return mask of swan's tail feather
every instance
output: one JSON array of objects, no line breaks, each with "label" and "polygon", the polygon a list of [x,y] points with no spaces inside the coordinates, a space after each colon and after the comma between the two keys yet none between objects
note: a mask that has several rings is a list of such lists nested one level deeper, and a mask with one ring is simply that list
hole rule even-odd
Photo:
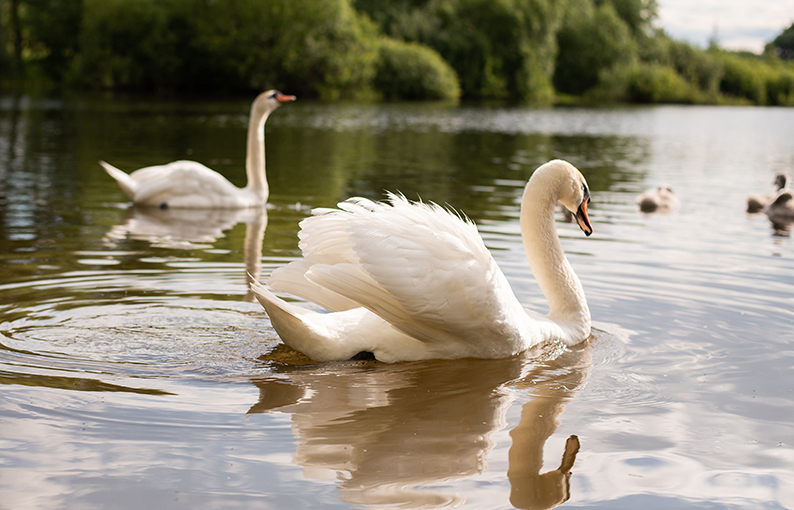
[{"label": "swan's tail feather", "polygon": [[280,299],[267,288],[251,277],[250,287],[256,298],[264,308],[270,319],[272,325],[285,345],[312,357],[312,346],[315,342],[307,323],[299,316],[308,311],[292,305]]},{"label": "swan's tail feather", "polygon": [[270,288],[292,294],[311,301],[332,312],[347,310],[361,306],[361,304],[323,287],[311,282],[305,277],[311,266],[311,262],[306,259],[299,259],[273,271],[268,279],[267,284]]},{"label": "swan's tail feather", "polygon": [[272,321],[274,315],[287,315],[291,317],[295,320],[299,320],[299,316],[303,314],[304,310],[298,307],[289,304],[278,297],[266,287],[251,276],[250,287],[255,297],[265,309]]},{"label": "swan's tail feather", "polygon": [[111,165],[103,161],[99,161],[99,163],[111,177],[115,179],[125,194],[133,201],[137,187],[136,181],[131,178],[130,175]]}]

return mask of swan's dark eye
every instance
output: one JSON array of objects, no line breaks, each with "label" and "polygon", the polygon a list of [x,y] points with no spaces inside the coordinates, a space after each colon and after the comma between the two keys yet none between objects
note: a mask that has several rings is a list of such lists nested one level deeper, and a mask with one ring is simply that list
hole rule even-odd
[{"label": "swan's dark eye", "polygon": [[275,99],[280,93],[281,92],[275,91],[268,96],[268,99]]}]

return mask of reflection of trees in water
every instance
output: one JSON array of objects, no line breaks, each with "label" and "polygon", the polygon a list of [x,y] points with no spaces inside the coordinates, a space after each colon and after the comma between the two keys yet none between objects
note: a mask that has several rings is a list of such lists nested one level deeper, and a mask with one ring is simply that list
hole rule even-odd
[{"label": "reflection of trees in water", "polygon": [[646,176],[636,173],[650,157],[649,142],[638,138],[618,136],[568,136],[540,134],[516,134],[479,131],[444,132],[435,130],[416,131],[393,131],[387,137],[372,135],[371,139],[364,138],[360,143],[374,144],[370,151],[371,163],[352,171],[350,177],[351,195],[362,195],[381,200],[383,190],[400,190],[413,200],[419,198],[451,205],[475,221],[507,221],[515,218],[524,185],[536,168],[551,159],[558,158],[567,159],[583,171],[592,190],[599,191],[611,190],[617,183],[642,181]]},{"label": "reflection of trees in water", "polygon": [[650,140],[638,137],[610,135],[589,136],[575,135],[566,136],[556,135],[550,138],[554,157],[568,160],[583,172],[591,189],[595,191],[610,191],[618,184],[645,181],[651,153]]},{"label": "reflection of trees in water", "polygon": [[552,361],[538,362],[527,356],[504,360],[467,360],[422,362],[391,365],[349,362],[286,368],[271,377],[252,381],[260,390],[260,399],[248,412],[261,413],[276,410],[290,414],[297,445],[294,459],[310,478],[338,476],[343,500],[357,504],[415,507],[446,507],[464,501],[461,495],[427,489],[452,480],[470,477],[485,471],[487,455],[494,445],[491,435],[506,426],[506,414],[517,394],[525,392],[532,396],[523,406],[520,423],[510,432],[513,442],[509,452],[511,503],[520,508],[553,508],[568,499],[568,477],[579,444],[576,438],[569,439],[562,466],[542,475],[543,446],[559,425],[558,419],[566,402],[586,380],[590,367],[590,353],[586,347],[567,351]]}]

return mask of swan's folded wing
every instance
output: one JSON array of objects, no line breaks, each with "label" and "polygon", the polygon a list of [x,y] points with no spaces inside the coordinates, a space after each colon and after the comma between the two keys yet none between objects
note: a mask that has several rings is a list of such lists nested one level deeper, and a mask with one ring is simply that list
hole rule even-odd
[{"label": "swan's folded wing", "polygon": [[159,206],[163,201],[172,206],[184,206],[181,201],[188,200],[187,206],[194,207],[214,207],[222,204],[216,202],[222,201],[224,196],[234,196],[239,190],[220,174],[199,163],[191,161],[177,161],[166,165],[143,168],[135,172],[131,175],[139,184],[135,197],[137,203]]},{"label": "swan's folded wing", "polygon": [[353,300],[308,280],[306,276],[312,265],[311,258],[294,261],[273,271],[267,281],[268,285],[274,289],[298,296],[313,302],[332,312],[347,310],[362,306],[359,302]]},{"label": "swan's folded wing", "polygon": [[349,233],[347,229],[348,214],[338,215],[340,211],[332,209],[315,209],[312,216],[301,222],[299,236],[303,258],[288,264],[273,271],[267,282],[272,288],[298,296],[313,302],[331,311],[341,311],[362,306],[359,302],[353,300],[307,279],[307,274],[314,265],[333,265],[359,262],[349,241]]},{"label": "swan's folded wing", "polygon": [[379,204],[363,213],[353,204],[353,213],[340,211],[331,214],[351,214],[346,226],[349,236],[349,243],[357,257],[358,262],[312,267],[308,277],[311,281],[361,303],[406,333],[428,343],[447,341],[451,335],[457,342],[480,343],[495,336],[502,338],[515,334],[515,323],[509,315],[520,307],[502,273],[485,246],[475,226],[434,204],[411,204],[402,197],[392,197],[392,205]]}]

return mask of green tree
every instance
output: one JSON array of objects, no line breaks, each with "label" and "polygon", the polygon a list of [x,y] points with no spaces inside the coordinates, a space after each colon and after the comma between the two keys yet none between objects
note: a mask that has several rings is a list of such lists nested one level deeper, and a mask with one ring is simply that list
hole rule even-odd
[{"label": "green tree", "polygon": [[794,60],[794,22],[793,24],[776,37],[771,43],[771,45],[781,59],[790,60]]},{"label": "green tree", "polygon": [[27,48],[36,65],[41,67],[44,74],[56,82],[61,82],[78,50],[83,8],[82,0],[25,0],[25,9],[23,23],[27,30]]},{"label": "green tree", "polygon": [[554,78],[554,83],[558,91],[577,95],[583,93],[596,85],[601,74],[617,65],[628,65],[638,60],[638,50],[629,28],[623,19],[619,17],[612,3],[606,2],[593,9],[589,0],[584,0],[569,10],[564,24],[558,35],[559,51]]},{"label": "green tree", "polygon": [[376,26],[352,9],[349,0],[268,0],[228,0],[221,2],[206,0],[86,0],[80,44],[81,54],[76,63],[73,75],[82,85],[150,90],[199,91],[255,90],[274,86],[309,97],[314,96],[332,98],[366,91],[374,75],[378,41]]},{"label": "green tree", "polygon": [[635,37],[646,35],[651,31],[653,22],[655,21],[658,15],[658,7],[657,0],[595,0],[596,6],[601,6],[608,3],[612,5],[618,15],[627,25]]}]

